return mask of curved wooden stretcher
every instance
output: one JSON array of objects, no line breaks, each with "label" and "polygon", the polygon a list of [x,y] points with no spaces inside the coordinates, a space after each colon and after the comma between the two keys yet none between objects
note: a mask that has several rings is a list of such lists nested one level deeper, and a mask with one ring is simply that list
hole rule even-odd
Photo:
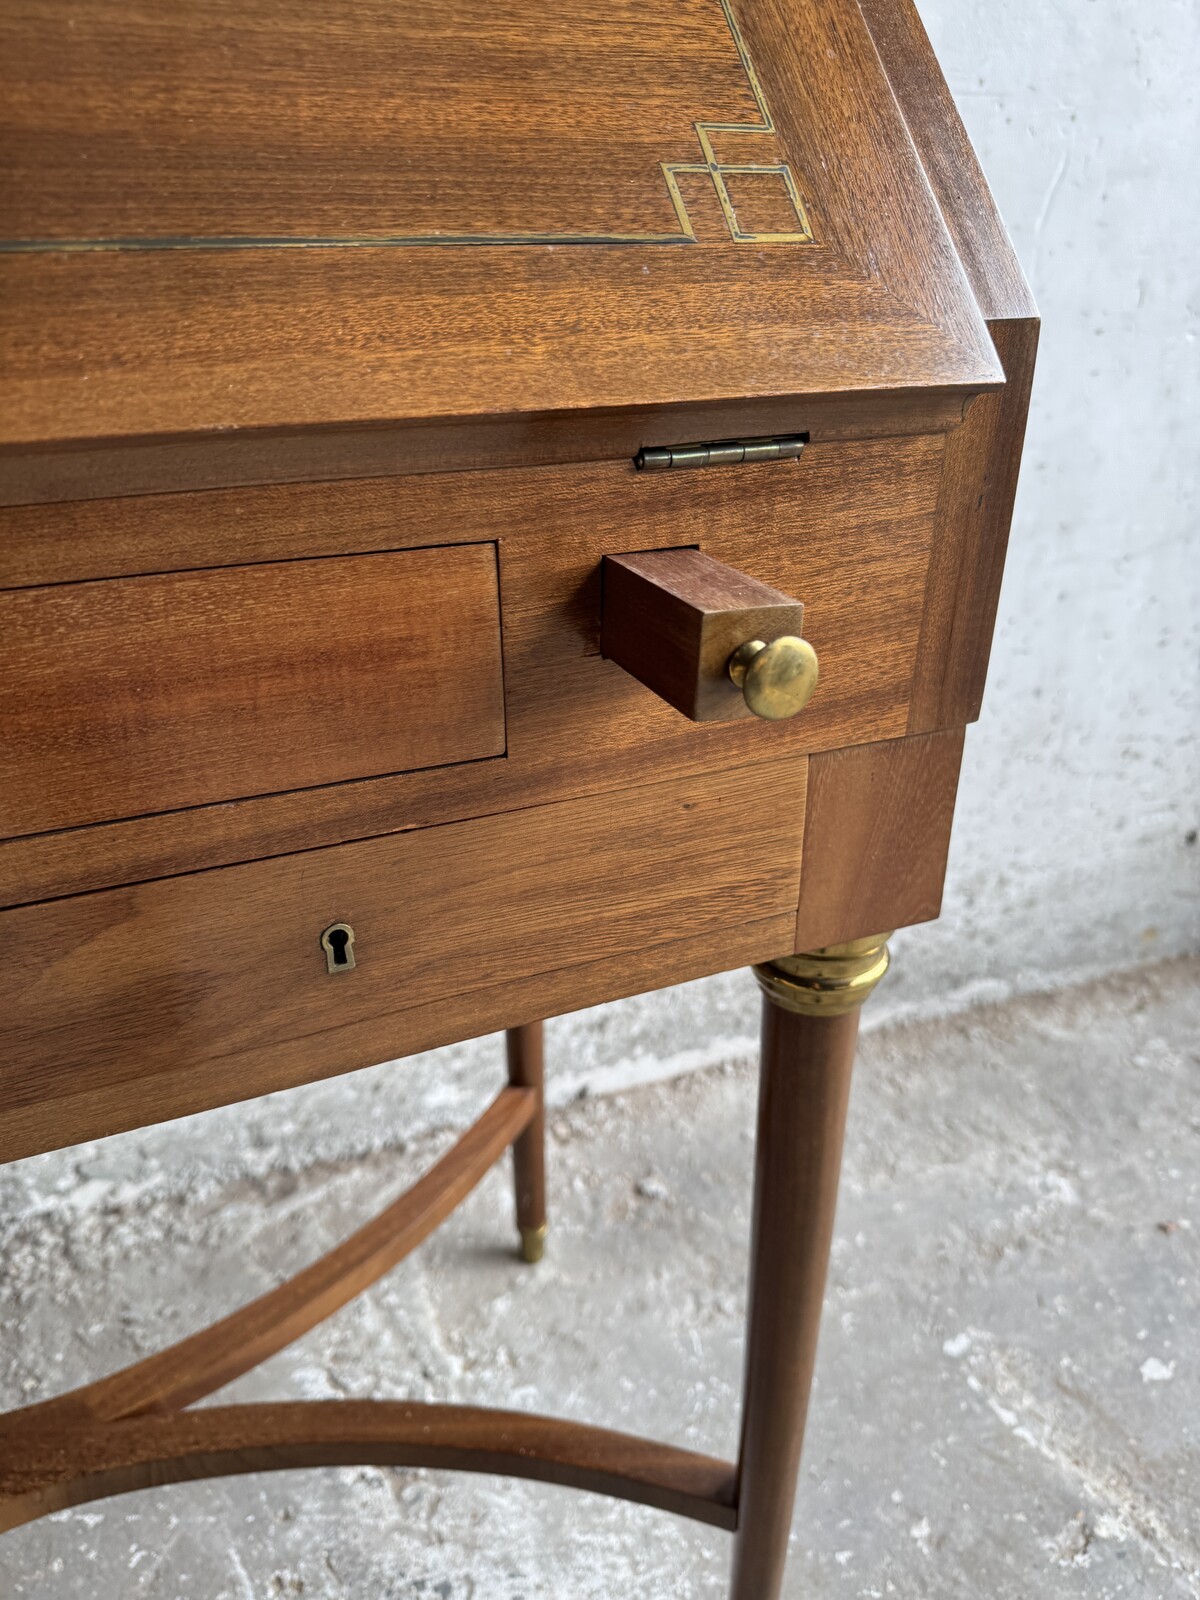
[{"label": "curved wooden stretcher", "polygon": [[388,1208],[300,1274],[197,1334],[99,1381],[0,1418],[0,1530],[107,1495],[196,1478],[314,1466],[365,1465],[427,1467],[498,1473],[604,1493],[736,1532],[734,1580],[737,1600],[764,1595],[781,1570],[830,1249],[859,1004],[887,967],[884,943],[876,938],[830,952],[799,975],[773,965],[754,969],[765,997],[742,1438],[736,1464],[653,1441],[566,1420],[466,1406],[374,1401],[268,1403],[185,1409],[274,1354],[377,1280],[434,1230],[511,1145],[514,1151],[517,1209],[525,1259],[538,1260],[545,1229],[543,1055],[540,1023],[508,1030],[509,1085],[442,1159]]},{"label": "curved wooden stretcher", "polygon": [[731,1464],[680,1449],[565,1420],[465,1406],[376,1401],[266,1403],[186,1409],[274,1355],[360,1294],[406,1257],[443,1222],[511,1146],[516,1158],[518,1207],[526,1253],[545,1229],[540,1130],[542,1108],[540,1024],[509,1031],[510,1084],[434,1166],[373,1219],[297,1275],[210,1326],[139,1362],[57,1398],[0,1416],[0,1529],[6,1530],[58,1510],[131,1490],[192,1479],[292,1468],[343,1465],[430,1467],[499,1473],[604,1493],[733,1529],[735,1471]]}]

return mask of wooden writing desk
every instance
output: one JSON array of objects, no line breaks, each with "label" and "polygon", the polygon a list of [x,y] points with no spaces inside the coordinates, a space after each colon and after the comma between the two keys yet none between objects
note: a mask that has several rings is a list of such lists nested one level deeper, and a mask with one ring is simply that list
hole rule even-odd
[{"label": "wooden writing desk", "polygon": [[[858,1006],[886,968],[885,931],[937,915],[963,736],[980,705],[1036,346],[1035,312],[909,0],[695,0],[665,8],[461,0],[388,8],[357,0],[305,11],[252,0],[156,10],[117,0],[35,0],[0,19],[8,183],[0,200],[4,381],[0,412],[0,940],[0,1159],[12,1159],[506,1028],[511,1082],[449,1155],[393,1207],[296,1280],[162,1355],[0,1421],[0,1518],[7,1525],[114,1492],[179,1478],[320,1463],[400,1463],[508,1472],[622,1495],[734,1530],[734,1600],[779,1594],[821,1303]],[[185,1409],[309,1328],[413,1249],[511,1145],[524,1253],[536,1260],[544,1234],[540,1017],[754,962],[766,1001],[743,1439],[737,1463],[542,1417],[380,1402]]]}]

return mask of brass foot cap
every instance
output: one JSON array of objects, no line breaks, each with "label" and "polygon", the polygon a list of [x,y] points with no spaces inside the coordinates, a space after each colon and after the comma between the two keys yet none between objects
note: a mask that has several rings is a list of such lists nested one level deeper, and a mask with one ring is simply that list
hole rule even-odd
[{"label": "brass foot cap", "polygon": [[536,1227],[521,1227],[521,1254],[524,1261],[529,1264],[537,1264],[542,1260],[548,1228],[547,1223]]},{"label": "brass foot cap", "polygon": [[886,942],[890,934],[883,934],[780,959],[753,969],[761,988],[777,1005],[801,1015],[828,1016],[844,1014],[861,1005],[887,971],[889,958]]}]

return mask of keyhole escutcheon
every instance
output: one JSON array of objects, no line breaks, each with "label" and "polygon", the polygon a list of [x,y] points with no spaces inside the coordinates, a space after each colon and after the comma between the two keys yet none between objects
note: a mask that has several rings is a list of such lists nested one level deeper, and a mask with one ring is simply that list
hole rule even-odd
[{"label": "keyhole escutcheon", "polygon": [[353,948],[355,937],[353,927],[344,923],[335,923],[326,928],[320,935],[320,944],[325,954],[328,973],[332,975],[353,970],[356,964]]}]

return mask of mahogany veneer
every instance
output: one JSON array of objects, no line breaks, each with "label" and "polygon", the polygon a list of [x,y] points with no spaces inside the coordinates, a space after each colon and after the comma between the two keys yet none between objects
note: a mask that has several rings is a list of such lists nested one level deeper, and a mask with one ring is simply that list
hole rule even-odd
[{"label": "mahogany veneer", "polygon": [[[496,546],[488,544],[335,559],[284,562],[29,588],[0,593],[0,633],[20,691],[9,707],[0,759],[0,834],[11,836],[319,786],[367,776],[500,755],[505,745]],[[437,670],[447,637],[472,658],[470,675]]]}]

